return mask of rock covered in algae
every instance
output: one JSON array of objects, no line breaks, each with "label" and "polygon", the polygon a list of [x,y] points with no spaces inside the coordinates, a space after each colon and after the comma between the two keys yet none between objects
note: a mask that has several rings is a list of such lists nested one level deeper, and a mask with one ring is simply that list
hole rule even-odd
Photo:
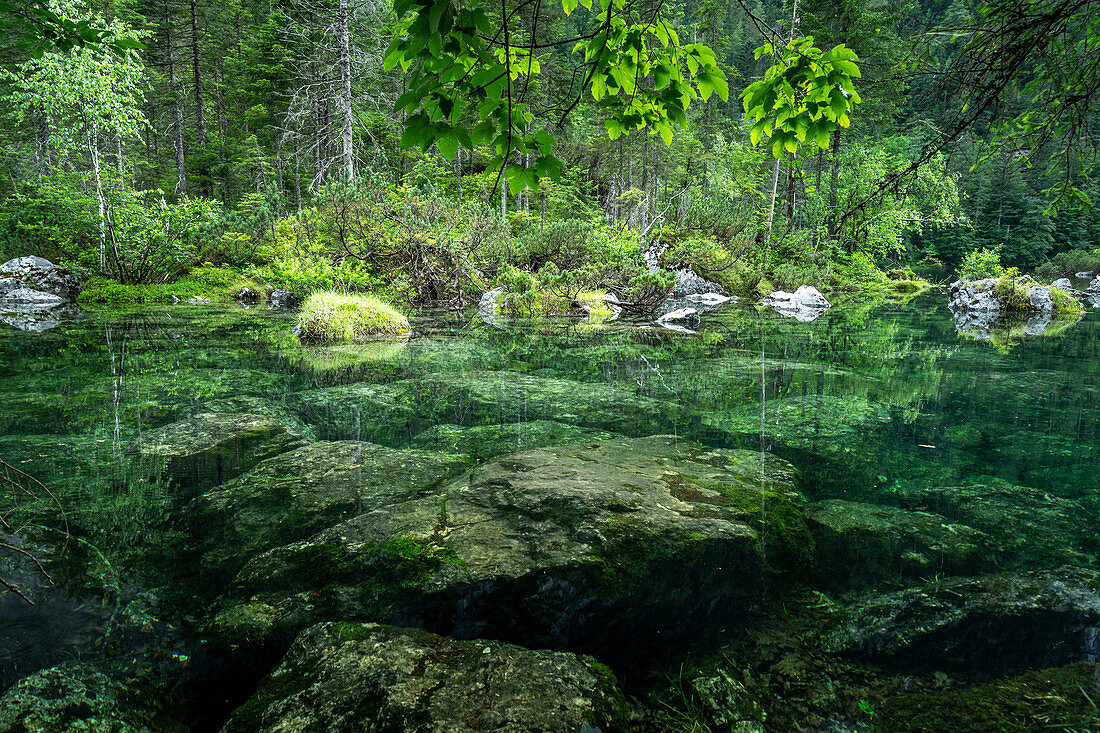
[{"label": "rock covered in algae", "polygon": [[304,540],[260,554],[243,567],[209,630],[225,642],[255,645],[323,619],[361,618],[419,626],[465,638],[486,635],[588,649],[615,647],[646,636],[666,638],[737,617],[757,598],[765,575],[803,568],[812,544],[793,491],[795,471],[787,462],[754,452],[704,449],[669,435],[531,450],[499,458],[448,484],[439,495],[383,505]]},{"label": "rock covered in algae", "polygon": [[817,545],[817,569],[828,584],[871,584],[886,579],[900,577],[919,577],[938,573],[961,574],[991,566],[995,560],[994,543],[988,535],[965,525],[950,522],[942,516],[923,511],[909,511],[890,506],[879,506],[837,499],[818,502],[806,507],[808,525]]},{"label": "rock covered in algae", "polygon": [[85,663],[70,662],[43,670],[21,680],[6,691],[0,699],[0,733],[148,733],[166,731],[182,733],[184,727],[159,718],[149,707],[149,699],[142,699],[122,683]]},{"label": "rock covered in algae", "polygon": [[418,630],[368,624],[340,622],[319,624],[302,632],[278,667],[263,681],[254,696],[233,714],[222,733],[274,733],[278,731],[323,731],[333,733],[369,730],[416,733],[480,730],[550,733],[622,729],[624,699],[611,672],[590,658],[562,652],[530,650],[497,641],[457,641]]},{"label": "rock covered in algae", "polygon": [[442,483],[469,467],[469,459],[455,455],[413,450],[396,450],[367,442],[314,443],[263,461],[247,473],[206,492],[193,506],[194,526],[202,528],[203,542],[209,549],[204,559],[209,566],[238,567],[246,558],[273,547],[304,539],[327,527],[381,507],[434,494]]},{"label": "rock covered in algae", "polygon": [[326,439],[364,439],[393,446],[436,424],[453,423],[468,425],[504,424],[540,420],[549,420],[631,436],[642,436],[673,431],[686,426],[688,418],[676,404],[642,396],[618,386],[508,372],[476,372],[464,374],[447,374],[383,384],[356,384],[297,393],[288,400],[303,420],[317,427],[319,435]]},{"label": "rock covered in algae", "polygon": [[410,442],[409,447],[431,450],[451,451],[468,455],[475,459],[481,460],[538,447],[586,442],[593,442],[621,437],[605,431],[579,427],[551,420],[535,420],[535,421],[493,425],[467,426],[448,424],[437,425],[421,432]]},{"label": "rock covered in algae", "polygon": [[888,593],[870,593],[845,605],[840,625],[824,635],[824,647],[829,651],[893,660],[914,667],[925,665],[940,669],[985,670],[1001,671],[1056,666],[1071,662],[1097,660],[1100,631],[1100,572],[1081,568],[1064,567],[1056,569],[1006,573],[979,577],[942,580]]},{"label": "rock covered in algae", "polygon": [[898,485],[891,493],[891,499],[906,508],[937,512],[950,520],[985,532],[997,540],[998,561],[1004,564],[1086,564],[1094,562],[1100,547],[1100,520],[1095,513],[1076,501],[1051,495],[1039,489],[1011,484],[1002,480],[992,478],[984,482],[955,486]]},{"label": "rock covered in algae", "polygon": [[201,413],[192,417],[143,433],[138,450],[144,456],[166,461],[165,473],[182,486],[198,490],[221,483],[246,471],[264,459],[301,446],[306,440],[274,419],[262,415],[217,413]]}]

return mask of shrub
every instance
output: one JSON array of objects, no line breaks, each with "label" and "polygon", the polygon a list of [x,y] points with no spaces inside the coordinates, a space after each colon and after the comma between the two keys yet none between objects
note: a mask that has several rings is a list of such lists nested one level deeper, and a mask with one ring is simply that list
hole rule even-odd
[{"label": "shrub", "polygon": [[357,341],[370,340],[382,336],[407,336],[410,330],[408,319],[384,302],[372,297],[343,294],[330,291],[321,291],[310,294],[299,315],[298,334],[303,341],[318,342]]},{"label": "shrub", "polygon": [[1100,250],[1075,249],[1058,253],[1047,262],[1039,266],[1036,271],[1037,276],[1045,281],[1050,281],[1062,277],[1070,277],[1079,272],[1100,272]]},{"label": "shrub", "polygon": [[1004,275],[1004,269],[1000,262],[1001,248],[997,246],[992,248],[983,248],[979,250],[973,250],[964,257],[957,272],[960,278],[966,280],[975,280],[993,277],[996,278]]}]

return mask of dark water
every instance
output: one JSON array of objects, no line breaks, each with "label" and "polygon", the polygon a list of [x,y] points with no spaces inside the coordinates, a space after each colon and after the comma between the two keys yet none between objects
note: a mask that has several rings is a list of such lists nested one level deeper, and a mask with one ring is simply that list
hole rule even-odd
[{"label": "dark water", "polygon": [[[205,591],[175,551],[187,544],[178,526],[190,500],[134,449],[149,430],[206,411],[268,413],[314,440],[358,438],[391,446],[465,450],[476,458],[525,448],[545,434],[525,427],[537,419],[636,436],[674,432],[713,446],[764,450],[791,461],[801,472],[800,490],[809,503],[833,498],[896,507],[915,491],[975,484],[999,485],[1004,523],[981,525],[1003,547],[1016,547],[1022,533],[1040,531],[1012,512],[1011,497],[1024,489],[1071,502],[1094,520],[1100,505],[1095,458],[1100,447],[1100,317],[1092,313],[1057,335],[981,341],[956,333],[943,292],[930,292],[905,305],[837,307],[813,323],[798,323],[766,310],[732,305],[707,316],[697,334],[681,334],[625,322],[596,327],[568,320],[495,328],[472,314],[425,312],[413,319],[416,336],[409,343],[304,350],[290,334],[294,317],[280,312],[186,308],[86,312],[83,318],[38,335],[0,326],[0,459],[41,481],[57,499],[13,499],[27,481],[9,473],[0,510],[13,526],[3,536],[9,545],[32,547],[42,559],[69,558],[49,565],[57,585],[50,589],[18,553],[0,548],[5,577],[40,602],[32,608],[11,593],[0,598],[0,687],[45,666],[73,658],[109,659],[150,678],[173,677],[173,664],[200,678],[209,667],[196,635]],[[339,404],[302,398],[326,387],[428,380],[456,373],[492,381],[502,398],[496,411],[475,410],[426,389],[396,420],[349,412]],[[1079,530],[1037,541],[1041,550],[1015,555],[1021,566],[1094,565],[1097,534]],[[502,444],[465,443],[435,425],[510,425],[495,438]],[[549,408],[523,399],[531,380],[543,380],[569,395]],[[593,385],[647,400],[625,419]]]}]

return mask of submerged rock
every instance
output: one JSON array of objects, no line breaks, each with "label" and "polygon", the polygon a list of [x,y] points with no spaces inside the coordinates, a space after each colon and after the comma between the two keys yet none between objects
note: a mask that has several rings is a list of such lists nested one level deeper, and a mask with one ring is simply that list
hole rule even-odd
[{"label": "submerged rock", "polygon": [[885,579],[927,576],[931,574],[963,574],[992,565],[995,545],[989,536],[968,526],[951,523],[942,516],[922,511],[910,511],[888,506],[877,506],[838,499],[819,502],[806,506],[808,524],[817,545],[817,566],[823,580],[831,585],[873,585]]},{"label": "submerged rock", "polygon": [[934,486],[899,485],[891,493],[891,499],[905,508],[935,512],[953,521],[982,531],[997,539],[997,559],[1004,565],[1035,564],[1088,564],[1094,562],[1100,549],[1100,517],[1075,501],[1054,496],[1035,488],[1014,485],[998,479],[991,479],[986,482],[957,486]]},{"label": "submerged rock", "polygon": [[428,450],[435,450],[466,454],[477,460],[483,460],[510,453],[546,446],[600,441],[621,437],[609,432],[575,426],[548,420],[531,421],[498,425],[466,426],[447,424],[436,425],[417,434],[407,447]]},{"label": "submerged rock", "polygon": [[258,552],[306,538],[324,528],[387,505],[412,500],[431,494],[446,480],[468,468],[469,460],[460,456],[430,452],[396,450],[364,442],[314,443],[263,461],[246,473],[205,493],[193,507],[194,526],[200,528],[204,545],[209,548],[203,560],[208,566],[235,569]]},{"label": "submerged rock", "polygon": [[301,305],[301,299],[285,289],[279,288],[273,290],[269,293],[268,300],[269,308],[291,309]]},{"label": "submerged rock", "polygon": [[667,327],[676,327],[692,329],[698,328],[700,321],[700,315],[697,309],[690,307],[684,307],[662,314],[656,321],[657,324]]},{"label": "submerged rock", "polygon": [[382,506],[301,541],[262,554],[244,566],[211,629],[224,640],[251,645],[265,642],[322,619],[356,618],[415,625],[462,638],[485,636],[629,655],[639,639],[666,639],[702,633],[711,624],[735,623],[757,597],[764,577],[777,572],[800,573],[812,544],[793,493],[794,469],[784,461],[749,451],[705,450],[670,435],[532,450],[500,458],[447,485],[439,495]]},{"label": "submerged rock", "polygon": [[143,433],[138,450],[142,456],[166,461],[164,472],[182,487],[199,490],[219,484],[248,470],[263,459],[297,448],[306,441],[303,437],[289,430],[285,425],[263,415],[211,413],[201,413],[190,418]]},{"label": "submerged rock", "polygon": [[42,332],[56,327],[64,323],[77,320],[83,316],[83,312],[78,306],[62,302],[53,302],[42,305],[23,303],[13,303],[6,301],[0,301],[0,321],[19,330],[33,332]]},{"label": "submerged rock", "polygon": [[161,718],[151,707],[150,700],[86,663],[69,662],[58,666],[42,670],[16,683],[0,697],[0,733],[146,733],[173,731],[183,733],[184,727]]},{"label": "submerged rock", "polygon": [[793,293],[782,291],[774,291],[764,299],[763,303],[770,306],[776,311],[785,316],[792,317],[799,321],[806,322],[813,321],[832,306],[814,286],[802,285]]},{"label": "submerged rock", "polygon": [[839,627],[824,635],[825,650],[888,660],[907,666],[996,672],[1056,666],[1076,661],[1097,662],[1100,654],[1100,572],[1066,567],[1060,569],[1011,573],[939,581],[899,591],[869,594],[845,606]]},{"label": "submerged rock", "polygon": [[383,731],[387,733],[480,730],[551,733],[623,729],[625,701],[610,670],[589,658],[561,652],[530,650],[497,641],[457,641],[414,629],[344,622],[319,624],[301,633],[281,663],[261,684],[255,695],[233,714],[222,733],[274,733],[278,731]]},{"label": "submerged rock", "polygon": [[294,394],[287,401],[306,422],[316,426],[319,436],[325,439],[360,439],[387,445],[402,445],[423,430],[437,424],[484,425],[549,420],[631,436],[683,431],[690,422],[684,410],[674,403],[648,398],[609,384],[583,382],[511,372],[474,372],[454,373],[378,385],[362,383]]}]

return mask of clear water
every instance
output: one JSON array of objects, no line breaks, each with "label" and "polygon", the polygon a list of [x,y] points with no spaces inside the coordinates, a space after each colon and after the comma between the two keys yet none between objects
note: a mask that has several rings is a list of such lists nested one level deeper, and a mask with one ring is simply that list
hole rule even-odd
[{"label": "clear water", "polygon": [[[189,542],[178,527],[188,502],[134,451],[144,432],[203,411],[267,412],[315,439],[361,438],[394,447],[424,446],[423,430],[471,421],[516,425],[493,450],[525,449],[536,436],[522,427],[535,417],[641,436],[673,431],[711,445],[769,451],[790,461],[801,471],[800,489],[808,501],[838,498],[892,506],[907,488],[951,486],[996,479],[1074,501],[1095,518],[1100,505],[1094,460],[1100,447],[1100,316],[1093,313],[1059,334],[992,344],[957,334],[942,292],[930,292],[905,305],[835,308],[813,323],[799,323],[751,306],[730,306],[708,315],[697,335],[673,333],[635,323],[590,326],[574,321],[512,323],[506,330],[484,324],[475,313],[423,312],[413,319],[416,336],[410,342],[324,350],[303,349],[291,335],[293,315],[262,310],[182,308],[86,312],[82,318],[38,335],[0,326],[0,459],[44,482],[58,501],[23,504],[11,513],[26,529],[2,535],[9,544],[36,543],[95,569],[96,585],[57,562],[54,590],[0,551],[10,578],[40,603],[32,608],[11,593],[0,597],[0,625],[8,639],[0,648],[0,685],[66,658],[109,658],[152,676],[172,676],[174,663],[192,675],[216,677],[217,659],[206,659],[195,633],[205,587],[179,559]],[[426,392],[397,422],[377,422],[333,409],[302,410],[299,396],[324,387],[427,379],[442,374],[486,372],[520,392],[531,378],[580,382],[576,404],[554,416],[537,414],[520,398],[503,402],[496,414],[473,413]],[[627,424],[584,395],[583,386],[610,385],[659,405]],[[1035,566],[1073,561],[1090,566],[1097,550],[1096,537],[1080,533],[1057,539],[1066,552],[1026,560]],[[1007,519],[995,538],[1010,546],[1021,530]],[[59,541],[62,509],[71,536]],[[439,437],[439,450],[455,447]]]}]

